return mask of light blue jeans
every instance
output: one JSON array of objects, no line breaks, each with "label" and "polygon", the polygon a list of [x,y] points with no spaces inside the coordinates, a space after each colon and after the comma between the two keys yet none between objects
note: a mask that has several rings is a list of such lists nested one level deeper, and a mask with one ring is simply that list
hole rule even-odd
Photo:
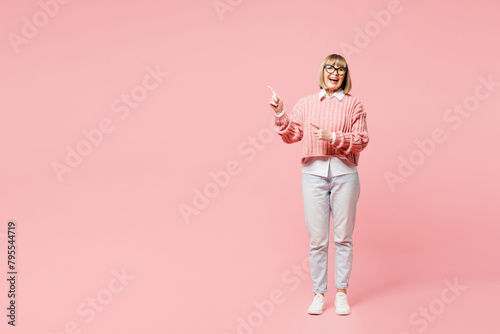
[{"label": "light blue jeans", "polygon": [[324,177],[306,173],[302,173],[302,184],[305,218],[306,226],[310,241],[309,260],[313,289],[314,293],[322,293],[327,292],[328,256],[330,221],[330,214],[333,218],[333,238],[335,246],[335,286],[339,289],[346,289],[349,285],[349,280],[351,272],[353,255],[353,242],[352,237],[355,224],[357,202],[360,195],[360,184],[358,172],[333,176],[329,168],[329,177]]}]

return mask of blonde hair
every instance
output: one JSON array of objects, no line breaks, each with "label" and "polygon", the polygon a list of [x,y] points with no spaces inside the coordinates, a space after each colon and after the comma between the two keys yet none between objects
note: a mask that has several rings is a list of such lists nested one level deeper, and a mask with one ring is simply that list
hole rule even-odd
[{"label": "blonde hair", "polygon": [[326,64],[339,66],[342,67],[346,67],[346,72],[342,84],[339,88],[344,90],[344,94],[348,94],[352,87],[352,82],[350,76],[350,74],[347,63],[344,57],[340,55],[336,54],[331,54],[325,58],[319,70],[318,80],[320,89],[322,88],[326,89],[327,88],[324,81],[324,67]]}]

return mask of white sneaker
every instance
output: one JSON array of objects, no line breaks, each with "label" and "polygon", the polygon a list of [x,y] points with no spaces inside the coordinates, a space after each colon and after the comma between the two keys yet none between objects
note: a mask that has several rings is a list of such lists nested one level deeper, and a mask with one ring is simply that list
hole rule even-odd
[{"label": "white sneaker", "polygon": [[336,295],[336,299],[334,303],[336,307],[336,313],[340,315],[345,315],[350,314],[351,311],[347,301],[347,295],[343,292],[337,292]]},{"label": "white sneaker", "polygon": [[314,297],[312,304],[310,305],[308,309],[308,313],[311,314],[317,315],[322,314],[322,313],[325,308],[325,297],[321,294],[316,294]]}]

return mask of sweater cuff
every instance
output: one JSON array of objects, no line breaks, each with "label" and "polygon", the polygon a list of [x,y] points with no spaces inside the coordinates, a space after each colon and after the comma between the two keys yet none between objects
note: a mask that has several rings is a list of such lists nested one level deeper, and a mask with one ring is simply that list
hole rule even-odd
[{"label": "sweater cuff", "polygon": [[333,136],[331,143],[332,144],[334,144],[336,137],[336,136],[335,132],[332,132],[332,138]]},{"label": "sweater cuff", "polygon": [[283,112],[281,112],[278,114],[275,113],[275,116],[278,117],[282,116],[284,112],[284,108],[282,111]]},{"label": "sweater cuff", "polygon": [[332,144],[333,144],[336,149],[340,149],[344,144],[344,137],[340,132],[340,135],[337,135],[336,131],[334,134],[335,134],[334,140]]}]

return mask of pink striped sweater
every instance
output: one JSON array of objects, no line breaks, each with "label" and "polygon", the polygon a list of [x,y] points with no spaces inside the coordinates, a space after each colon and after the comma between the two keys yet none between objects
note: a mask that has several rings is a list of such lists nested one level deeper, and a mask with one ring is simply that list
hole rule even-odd
[{"label": "pink striped sweater", "polygon": [[[275,129],[285,143],[291,144],[302,140],[303,151],[301,165],[307,157],[318,156],[333,156],[347,159],[348,163],[358,166],[359,154],[367,145],[369,141],[366,119],[366,113],[361,102],[350,94],[346,94],[341,101],[337,99],[319,99],[319,92],[302,98],[295,104],[289,116],[285,111],[279,116],[275,116]],[[327,141],[316,139],[314,133],[315,128],[310,124],[312,123],[335,134],[335,140],[333,144]]]}]

